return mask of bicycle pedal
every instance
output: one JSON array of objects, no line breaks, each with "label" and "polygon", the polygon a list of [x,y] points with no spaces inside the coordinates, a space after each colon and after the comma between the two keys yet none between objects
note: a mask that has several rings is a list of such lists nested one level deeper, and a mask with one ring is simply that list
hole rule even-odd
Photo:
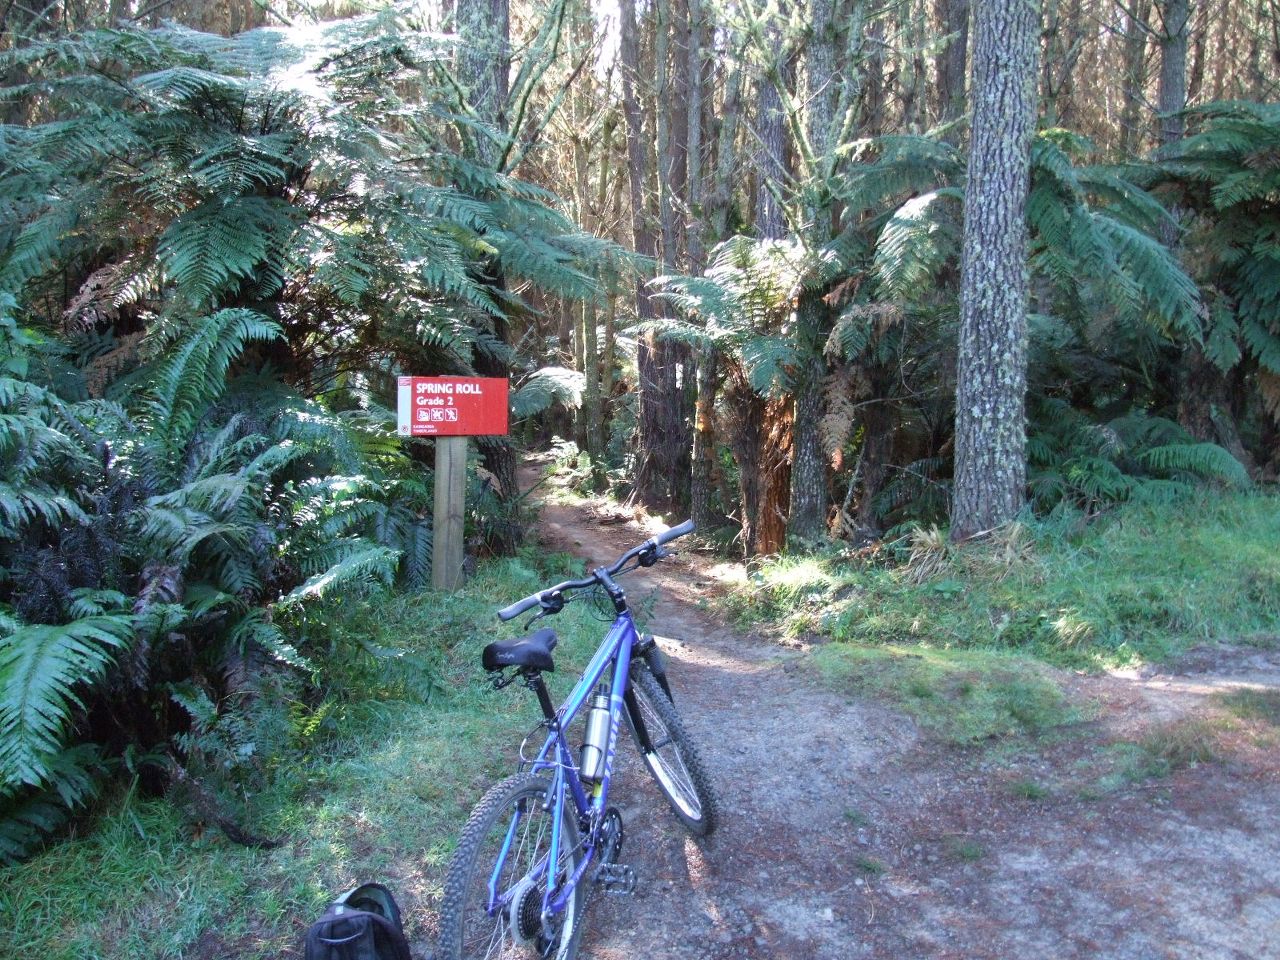
[{"label": "bicycle pedal", "polygon": [[595,882],[602,887],[604,894],[623,895],[629,895],[634,893],[636,887],[637,879],[635,870],[630,865],[616,864],[602,864],[595,877]]}]

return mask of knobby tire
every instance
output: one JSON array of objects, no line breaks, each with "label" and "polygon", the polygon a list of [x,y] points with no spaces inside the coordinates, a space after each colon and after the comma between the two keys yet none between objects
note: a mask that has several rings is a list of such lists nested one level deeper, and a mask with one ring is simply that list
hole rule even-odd
[{"label": "knobby tire", "polygon": [[646,664],[636,661],[631,667],[630,682],[637,706],[654,750],[645,753],[634,719],[628,711],[628,719],[635,742],[655,782],[686,829],[697,836],[706,836],[715,829],[719,813],[717,799],[704,763],[692,741],[672,701]]},{"label": "knobby tire", "polygon": [[[512,889],[548,853],[553,809],[543,810],[550,784],[544,777],[522,774],[503,781],[491,788],[472,811],[448,868],[441,908],[440,948],[435,960],[529,960],[543,956],[535,942],[520,941],[519,931],[512,929],[506,909],[493,918],[486,915],[487,885],[513,817],[520,810],[521,820],[498,885],[500,889]],[[545,956],[554,960],[574,960],[583,933],[584,883],[579,883],[559,919],[560,926]],[[568,877],[583,855],[571,803],[566,803],[561,832],[559,878]],[[546,876],[528,896],[540,898],[546,882]]]}]

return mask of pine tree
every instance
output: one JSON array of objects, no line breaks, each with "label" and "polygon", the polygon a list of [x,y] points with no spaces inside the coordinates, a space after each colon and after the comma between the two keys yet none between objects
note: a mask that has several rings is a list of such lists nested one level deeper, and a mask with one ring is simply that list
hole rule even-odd
[{"label": "pine tree", "polygon": [[973,75],[973,123],[965,196],[964,250],[962,255],[961,318],[956,404],[955,481],[951,514],[953,539],[960,540],[987,532],[1015,518],[1025,500],[1025,432],[1027,269],[1026,204],[1031,141],[1035,120],[1038,5],[1021,0],[991,0],[976,5]]}]

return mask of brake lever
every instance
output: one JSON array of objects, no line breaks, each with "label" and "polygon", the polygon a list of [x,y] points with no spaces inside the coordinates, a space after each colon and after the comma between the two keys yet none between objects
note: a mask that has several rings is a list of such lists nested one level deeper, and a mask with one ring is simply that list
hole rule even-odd
[{"label": "brake lever", "polygon": [[647,567],[651,567],[659,560],[667,558],[676,555],[677,551],[672,550],[660,545],[655,545],[653,549],[642,554],[640,558],[640,565]]},{"label": "brake lever", "polygon": [[562,592],[554,592],[549,600],[539,600],[539,611],[524,624],[524,629],[528,631],[532,624],[545,617],[562,611],[566,603],[573,599],[566,600]]}]

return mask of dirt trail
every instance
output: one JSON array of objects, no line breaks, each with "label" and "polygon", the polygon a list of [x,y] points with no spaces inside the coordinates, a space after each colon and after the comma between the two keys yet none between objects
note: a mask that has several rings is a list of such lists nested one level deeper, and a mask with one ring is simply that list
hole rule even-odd
[{"label": "dirt trail", "polygon": [[[1280,958],[1280,778],[1273,746],[1094,796],[1072,786],[1088,782],[1095,756],[1087,746],[1148,722],[1153,712],[1192,710],[1206,682],[1232,672],[1273,684],[1280,670],[1272,654],[1237,667],[1215,662],[1191,679],[1169,675],[1079,679],[1076,692],[1102,704],[1089,734],[1023,754],[946,747],[921,734],[910,719],[882,706],[835,693],[816,683],[801,652],[734,634],[696,605],[714,587],[708,563],[686,553],[628,582],[632,600],[657,587],[652,629],[680,641],[665,644],[677,705],[712,769],[722,802],[722,825],[712,837],[697,842],[685,835],[629,749],[616,788],[628,835],[622,857],[640,876],[634,897],[593,896],[581,955],[588,960],[668,960],[908,958]],[[539,533],[546,546],[605,562],[653,532],[632,521],[607,523],[589,506],[544,505]],[[1009,786],[1029,779],[1061,785],[1044,798],[1020,799]]]}]

